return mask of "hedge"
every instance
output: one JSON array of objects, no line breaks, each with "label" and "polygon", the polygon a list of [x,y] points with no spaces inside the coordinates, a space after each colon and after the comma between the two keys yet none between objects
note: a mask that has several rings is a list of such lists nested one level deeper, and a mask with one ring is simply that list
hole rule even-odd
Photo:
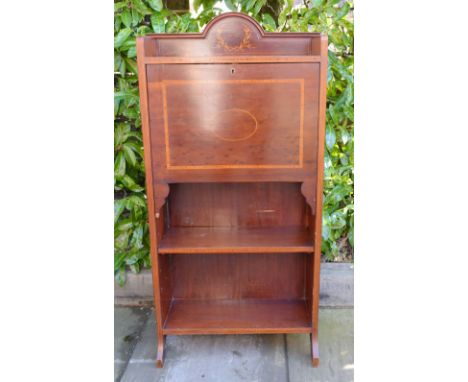
[{"label": "hedge", "polygon": [[[213,18],[223,11],[216,6],[216,1],[195,0],[194,4],[195,12],[178,12],[169,10],[162,0],[128,0],[114,2],[114,69],[115,103],[114,118],[115,122],[114,145],[114,214],[115,250],[114,267],[116,278],[120,285],[124,285],[127,268],[137,273],[144,267],[150,267],[148,225],[138,88],[135,37],[151,33],[173,33],[198,32]],[[326,261],[336,261],[352,257],[354,243],[354,176],[353,172],[354,154],[353,122],[354,118],[354,81],[353,77],[354,47],[353,2],[340,0],[305,0],[295,7],[294,1],[239,0],[223,1],[228,10],[244,12],[255,18],[266,31],[278,31],[325,32],[329,39],[329,59],[327,100],[323,224],[323,239],[322,250]]]}]

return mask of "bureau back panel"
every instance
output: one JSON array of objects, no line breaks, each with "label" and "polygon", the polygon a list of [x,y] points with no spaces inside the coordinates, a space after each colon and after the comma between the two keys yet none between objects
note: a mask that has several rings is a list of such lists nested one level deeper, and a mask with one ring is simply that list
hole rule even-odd
[{"label": "bureau back panel", "polygon": [[169,224],[174,227],[263,227],[286,226],[304,226],[306,217],[306,204],[301,192],[299,183],[204,183],[172,184],[169,196]]},{"label": "bureau back panel", "polygon": [[178,255],[172,255],[173,297],[181,299],[304,299],[306,272],[306,255],[300,253],[286,254],[269,254],[203,254],[195,256],[182,254]]}]

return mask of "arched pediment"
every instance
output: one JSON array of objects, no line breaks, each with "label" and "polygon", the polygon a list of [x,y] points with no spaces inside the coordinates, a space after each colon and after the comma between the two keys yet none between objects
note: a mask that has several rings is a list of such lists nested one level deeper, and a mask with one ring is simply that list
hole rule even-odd
[{"label": "arched pediment", "polygon": [[[315,55],[319,54],[320,40],[320,33],[279,33],[265,32],[256,20],[242,13],[231,12],[219,15],[206,25],[202,33],[170,34],[153,34],[154,40],[149,40],[146,49],[150,56],[169,57],[243,56],[263,56],[267,55],[300,56]],[[289,39],[286,43],[283,39]]]}]

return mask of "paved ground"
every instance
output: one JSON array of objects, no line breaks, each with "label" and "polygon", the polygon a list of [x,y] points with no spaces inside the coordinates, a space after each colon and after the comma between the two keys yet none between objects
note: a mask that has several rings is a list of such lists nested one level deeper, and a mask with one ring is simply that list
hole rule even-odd
[{"label": "paved ground", "polygon": [[207,382],[235,382],[239,381],[278,382],[286,381],[343,382],[353,381],[353,308],[321,308],[319,334],[320,367],[312,368],[310,364],[310,341],[308,335],[301,334],[285,335],[237,335],[167,336],[164,369],[157,369],[155,365],[156,347],[155,321],[152,307],[115,307],[115,332],[114,337],[115,357],[114,361],[115,381],[128,382],[132,381],[143,382],[163,381],[184,382],[200,381]]}]

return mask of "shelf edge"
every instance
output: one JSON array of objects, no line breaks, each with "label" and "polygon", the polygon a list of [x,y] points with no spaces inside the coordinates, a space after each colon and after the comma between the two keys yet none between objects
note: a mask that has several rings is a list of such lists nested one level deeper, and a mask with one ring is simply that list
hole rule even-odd
[{"label": "shelf edge", "polygon": [[280,247],[282,248],[274,247],[228,247],[230,248],[222,247],[179,247],[175,248],[161,247],[158,248],[158,254],[163,254],[232,254],[241,253],[245,254],[274,253],[313,253],[314,251],[313,245],[309,246],[299,247]]}]

